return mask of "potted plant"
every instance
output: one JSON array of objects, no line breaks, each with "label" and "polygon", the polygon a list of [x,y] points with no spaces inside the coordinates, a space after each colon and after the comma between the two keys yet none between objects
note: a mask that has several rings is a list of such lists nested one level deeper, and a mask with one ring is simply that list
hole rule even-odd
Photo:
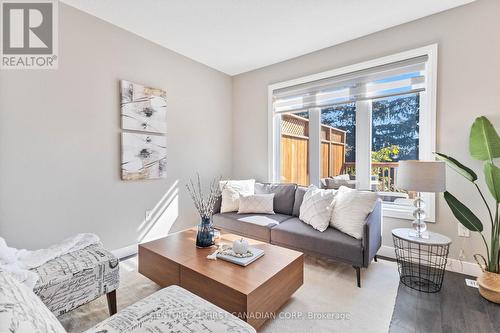
[{"label": "potted plant", "polygon": [[[471,210],[448,191],[444,193],[445,200],[456,218],[466,228],[481,235],[486,251],[486,257],[480,254],[475,254],[474,257],[483,271],[482,275],[478,277],[479,291],[482,296],[495,303],[500,303],[500,213],[499,209],[500,197],[500,168],[494,164],[494,160],[500,157],[500,137],[491,123],[485,116],[476,119],[471,128],[469,142],[469,150],[472,157],[478,160],[485,161],[484,172],[486,184],[495,202],[493,206],[489,204],[477,182],[478,178],[475,172],[452,157],[439,153],[435,153],[438,159],[445,161],[447,165],[473,184],[481,198],[488,213],[491,231],[485,236],[489,238],[489,244],[483,233],[484,229],[481,221]],[[482,258],[482,263],[477,259]]]}]

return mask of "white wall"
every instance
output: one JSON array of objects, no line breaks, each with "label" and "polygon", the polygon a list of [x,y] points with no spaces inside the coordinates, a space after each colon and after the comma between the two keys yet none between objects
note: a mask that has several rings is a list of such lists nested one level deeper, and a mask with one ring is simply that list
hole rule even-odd
[{"label": "white wall", "polygon": [[[481,163],[469,157],[467,147],[469,126],[478,115],[486,115],[500,128],[500,107],[498,103],[500,86],[500,1],[480,0],[472,4],[419,20],[297,58],[231,78],[227,76],[66,5],[60,3],[60,63],[57,71],[0,71],[0,233],[12,246],[34,248],[48,245],[74,233],[91,231],[99,234],[108,248],[114,249],[193,225],[197,222],[195,211],[184,189],[185,181],[197,171],[206,179],[221,174],[241,178],[253,177],[264,180],[267,176],[267,85],[434,43],[439,43],[437,149],[458,158],[481,173]],[[126,182],[120,181],[120,128],[118,83],[121,78],[166,89],[168,101],[168,178],[164,180]],[[437,222],[430,229],[444,233],[453,238],[451,257],[457,258],[460,249],[464,249],[469,262],[473,253],[483,251],[479,237],[458,238],[456,222],[442,198],[437,203]],[[448,172],[448,188],[483,217],[487,216],[472,186],[453,173]],[[408,221],[387,218],[384,223],[383,243],[391,247],[390,229],[408,225]],[[144,220],[145,210],[153,208],[160,201],[159,212],[165,212],[155,224]]]},{"label": "white wall", "polygon": [[[267,120],[267,85],[360,62],[434,43],[439,43],[438,93],[437,110],[437,149],[455,157],[477,170],[482,177],[482,164],[470,158],[468,152],[468,132],[473,120],[480,115],[487,115],[500,129],[500,106],[498,102],[500,88],[500,0],[480,0],[474,3],[396,27],[287,61],[233,77],[233,176],[237,178],[253,177],[263,180],[267,179]],[[436,209],[437,223],[431,225],[429,229],[449,235],[453,240],[450,256],[457,259],[461,248],[465,250],[466,261],[472,261],[472,254],[483,251],[482,243],[477,235],[465,239],[457,237],[457,223],[446,205],[445,200],[439,197]],[[473,187],[450,170],[447,177],[448,189],[473,208],[486,221],[486,214]],[[408,226],[410,221],[386,218],[384,222],[383,245],[392,246],[391,229],[402,226]]]},{"label": "white wall", "polygon": [[[232,83],[230,77],[61,3],[60,7],[59,70],[53,70],[0,71],[0,234],[10,244],[17,247],[36,248],[48,245],[78,232],[96,232],[109,249],[120,248],[149,237],[157,236],[194,225],[197,221],[194,209],[184,187],[187,179],[199,170],[204,179],[214,176],[231,174],[231,113]],[[124,182],[120,180],[120,136],[119,79],[125,79],[165,89],[167,93],[168,113],[167,179],[160,180]],[[145,210],[153,208],[165,194],[162,207],[166,212],[156,225],[144,221]]]}]

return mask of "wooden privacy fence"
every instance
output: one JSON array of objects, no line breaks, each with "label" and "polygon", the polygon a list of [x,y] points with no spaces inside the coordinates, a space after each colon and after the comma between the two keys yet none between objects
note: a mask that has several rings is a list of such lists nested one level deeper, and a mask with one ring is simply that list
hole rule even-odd
[{"label": "wooden privacy fence", "polygon": [[[281,182],[294,183],[304,185],[309,185],[309,119],[291,114],[285,114],[281,116]],[[321,125],[321,178],[324,178],[338,175],[343,171],[345,160],[345,146],[346,132],[326,125]]]}]

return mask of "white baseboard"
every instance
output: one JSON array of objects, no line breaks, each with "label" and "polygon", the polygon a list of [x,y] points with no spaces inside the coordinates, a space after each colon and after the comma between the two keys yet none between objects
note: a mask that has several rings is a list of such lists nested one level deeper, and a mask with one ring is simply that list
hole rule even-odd
[{"label": "white baseboard", "polygon": [[[448,258],[446,270],[473,276],[478,276],[481,274],[481,270],[476,263],[461,261],[454,259]],[[111,251],[114,255],[121,259],[138,253],[138,244],[132,244],[132,245]],[[395,252],[393,247],[382,245],[377,254],[380,256],[382,256],[390,258],[395,259]]]},{"label": "white baseboard", "polygon": [[[477,263],[468,262],[462,261],[456,259],[448,258],[447,263],[446,270],[449,271],[460,273],[477,277],[481,274],[481,270]],[[377,254],[386,257],[395,259],[395,251],[393,247],[387,246],[381,246]]]},{"label": "white baseboard", "polygon": [[122,248],[116,249],[111,251],[111,253],[120,259],[133,255],[138,253],[138,244],[133,244]]},{"label": "white baseboard", "polygon": [[[120,259],[134,255],[138,253],[138,247],[139,243],[137,243],[125,247],[113,250],[111,250],[112,255],[113,254]],[[185,229],[183,230],[178,231],[168,234],[171,235],[177,233],[179,233],[189,229]],[[155,238],[153,239],[149,239],[146,241],[152,241],[159,238]],[[161,238],[162,236],[158,237]],[[144,242],[147,240],[143,241]]]}]

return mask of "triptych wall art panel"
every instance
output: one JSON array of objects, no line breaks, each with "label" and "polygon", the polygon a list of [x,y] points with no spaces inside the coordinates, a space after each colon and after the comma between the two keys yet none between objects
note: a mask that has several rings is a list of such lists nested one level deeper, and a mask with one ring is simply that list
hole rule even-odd
[{"label": "triptych wall art panel", "polygon": [[160,89],[147,87],[127,81],[121,80],[121,104],[122,126],[123,130],[133,130],[164,134],[166,133],[166,92]]},{"label": "triptych wall art panel", "polygon": [[166,137],[164,136],[124,132],[122,135],[122,180],[128,180],[151,179],[160,178],[165,178],[166,174]]},{"label": "triptych wall art panel", "polygon": [[128,81],[120,80],[121,104],[121,111],[122,129],[125,130],[122,134],[122,152],[121,175],[122,180],[137,180],[166,178],[166,135],[167,126],[166,119],[166,92],[160,89],[148,87]]}]

